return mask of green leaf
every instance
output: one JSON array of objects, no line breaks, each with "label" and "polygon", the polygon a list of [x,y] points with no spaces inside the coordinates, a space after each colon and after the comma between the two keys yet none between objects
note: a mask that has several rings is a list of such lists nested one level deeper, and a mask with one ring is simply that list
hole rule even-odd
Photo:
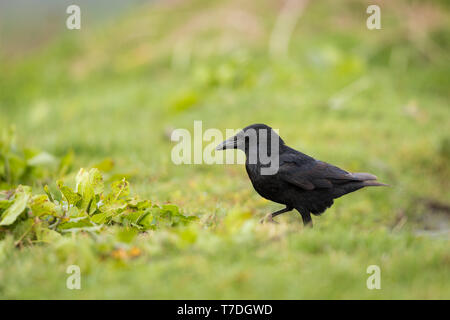
[{"label": "green leaf", "polygon": [[[88,171],[81,168],[76,178],[76,183],[77,185],[76,192],[81,195],[81,201],[79,205],[80,208],[91,213],[92,213],[92,209],[96,209],[95,195],[101,194],[104,190],[104,185],[102,176],[98,169],[94,168]],[[93,205],[95,207],[90,207]]]},{"label": "green leaf", "polygon": [[81,196],[77,193],[71,188],[63,185],[62,181],[60,179],[58,182],[57,180],[57,185],[62,194],[65,198],[69,205],[74,205],[75,207],[80,200],[81,200]]},{"label": "green leaf", "polygon": [[179,212],[179,207],[173,204],[164,204],[161,209],[165,212],[170,212],[172,214],[178,214]]},{"label": "green leaf", "polygon": [[11,206],[13,202],[9,200],[0,200],[0,212],[1,212],[7,209]]},{"label": "green leaf", "polygon": [[155,230],[157,227],[157,220],[155,217],[155,212],[159,213],[159,208],[151,208],[153,209],[149,209],[146,215],[139,221],[139,225],[143,226],[146,229],[150,229]]},{"label": "green leaf", "polygon": [[19,186],[16,191],[13,203],[2,215],[0,223],[0,226],[5,226],[10,225],[15,222],[17,218],[25,209],[28,201],[31,195],[31,188],[27,186]]},{"label": "green leaf", "polygon": [[56,215],[56,213],[55,204],[49,200],[47,195],[37,195],[32,198],[30,202],[30,207],[34,216],[39,217],[45,215],[57,216]]},{"label": "green leaf", "polygon": [[95,214],[91,217],[91,221],[97,224],[104,224],[108,222],[112,214],[108,212],[106,212],[102,213]]},{"label": "green leaf", "polygon": [[95,195],[92,199],[91,203],[90,203],[88,212],[86,212],[90,215],[94,214],[98,209],[97,204],[100,200],[100,199],[99,195]]},{"label": "green leaf", "polygon": [[39,241],[46,242],[50,243],[55,241],[61,238],[61,234],[53,230],[40,226],[39,227],[37,226],[35,231],[37,240]]},{"label": "green leaf", "polygon": [[54,199],[48,187],[48,185],[45,185],[44,188],[44,190],[48,197],[51,202],[55,201],[54,200]]},{"label": "green leaf", "polygon": [[83,211],[78,208],[78,207],[73,206],[69,208],[67,213],[68,217],[72,218],[76,218],[85,217],[87,216],[86,212]]},{"label": "green leaf", "polygon": [[107,195],[109,196],[104,199],[103,200],[104,204],[102,204],[98,209],[102,212],[118,212],[127,207],[127,203],[123,200],[115,200],[112,195]]},{"label": "green leaf", "polygon": [[152,204],[153,203],[149,200],[140,200],[135,197],[127,200],[128,204],[129,207],[138,209],[139,210],[143,210],[149,208],[151,208]]},{"label": "green leaf", "polygon": [[123,198],[128,196],[130,191],[129,188],[129,183],[123,177],[123,179],[119,181],[113,182],[112,187],[112,193],[115,199],[118,199]]},{"label": "green leaf", "polygon": [[150,214],[150,211],[149,210],[145,211],[134,211],[128,210],[124,212],[123,217],[123,221],[135,224],[139,224],[139,223],[146,215]]},{"label": "green leaf", "polygon": [[103,177],[102,176],[98,168],[91,168],[93,169],[89,170],[89,181],[93,188],[95,196],[100,194],[103,193],[104,189]]},{"label": "green leaf", "polygon": [[195,216],[186,216],[181,213],[178,206],[171,204],[164,204],[166,205],[162,205],[161,212],[161,216],[162,220],[167,224],[165,225],[171,226],[186,225],[192,221],[198,220],[199,219]]},{"label": "green leaf", "polygon": [[76,179],[76,192],[81,195],[81,200],[79,204],[80,209],[84,210],[87,212],[92,202],[95,195],[94,188],[90,181],[90,177],[89,172],[82,168],[78,173]]},{"label": "green leaf", "polygon": [[83,229],[87,227],[91,227],[95,226],[88,217],[83,217],[79,218],[73,218],[66,222],[62,223],[58,226],[58,230],[66,230],[66,231],[70,229],[72,231],[76,229]]}]

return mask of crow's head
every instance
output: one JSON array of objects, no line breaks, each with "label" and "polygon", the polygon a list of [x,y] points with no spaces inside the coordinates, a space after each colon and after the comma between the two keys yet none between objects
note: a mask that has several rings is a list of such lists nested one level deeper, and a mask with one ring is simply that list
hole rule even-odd
[{"label": "crow's head", "polygon": [[224,141],[216,147],[216,150],[234,149],[238,149],[243,151],[247,153],[253,150],[257,152],[259,148],[263,144],[267,146],[267,150],[271,150],[271,143],[272,139],[279,140],[277,145],[282,145],[285,143],[274,130],[270,127],[264,124],[254,124],[249,126],[248,126],[239,132],[235,135]]}]

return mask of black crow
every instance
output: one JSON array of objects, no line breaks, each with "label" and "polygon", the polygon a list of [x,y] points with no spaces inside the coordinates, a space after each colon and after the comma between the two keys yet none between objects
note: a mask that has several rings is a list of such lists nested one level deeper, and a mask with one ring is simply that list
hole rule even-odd
[{"label": "black crow", "polygon": [[333,204],[333,199],[337,198],[367,186],[386,186],[376,181],[377,177],[368,173],[351,173],[325,162],[320,161],[287,146],[277,133],[268,126],[263,124],[254,124],[245,128],[234,136],[226,140],[216,147],[216,150],[233,149],[240,149],[246,153],[246,170],[254,188],[262,197],[275,202],[286,205],[286,208],[267,215],[267,219],[271,222],[274,216],[296,209],[301,215],[304,225],[312,226],[311,214],[320,215]]}]

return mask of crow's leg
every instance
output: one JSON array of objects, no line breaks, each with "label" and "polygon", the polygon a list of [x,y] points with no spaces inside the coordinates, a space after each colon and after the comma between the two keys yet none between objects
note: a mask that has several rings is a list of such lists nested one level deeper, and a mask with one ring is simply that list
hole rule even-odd
[{"label": "crow's leg", "polygon": [[300,214],[302,218],[304,226],[309,227],[313,227],[313,223],[312,221],[310,212],[307,211],[302,208],[296,208],[297,210]]},{"label": "crow's leg", "polygon": [[280,210],[270,214],[270,215],[272,218],[283,213],[290,211],[294,210],[293,209],[292,207],[286,206],[286,208]]},{"label": "crow's leg", "polygon": [[306,213],[301,213],[302,218],[304,226],[313,228],[313,223],[311,218],[311,214],[308,212]]},{"label": "crow's leg", "polygon": [[263,223],[265,221],[276,223],[278,223],[272,219],[274,218],[274,217],[281,214],[292,210],[294,208],[286,206],[286,208],[280,210],[273,213],[270,213],[263,218],[260,222]]}]

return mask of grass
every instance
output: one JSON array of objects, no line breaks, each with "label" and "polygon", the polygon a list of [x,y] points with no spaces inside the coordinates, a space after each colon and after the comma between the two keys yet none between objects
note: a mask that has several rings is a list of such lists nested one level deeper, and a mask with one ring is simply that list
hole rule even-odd
[{"label": "grass", "polygon": [[[186,214],[199,216],[200,222],[185,227],[145,233],[128,243],[118,243],[113,226],[99,239],[82,233],[48,244],[14,248],[14,239],[7,237],[0,241],[0,298],[35,298],[91,298],[316,299],[407,299],[449,299],[450,293],[448,238],[448,212],[437,212],[425,203],[448,204],[449,176],[449,43],[449,11],[443,2],[382,4],[382,30],[366,30],[365,2],[310,2],[298,22],[290,42],[288,56],[270,56],[268,44],[279,6],[271,2],[249,1],[188,1],[144,6],[99,27],[66,32],[62,37],[25,57],[1,59],[0,126],[16,125],[19,142],[62,156],[73,149],[76,167],[88,167],[108,157],[115,161],[114,172],[130,174],[132,191],[159,203],[176,203]],[[280,207],[259,197],[253,190],[242,165],[174,165],[169,158],[173,144],[167,134],[174,128],[193,129],[193,120],[203,120],[203,128],[241,128],[260,121],[278,129],[289,146],[351,171],[370,171],[392,187],[362,190],[338,200],[323,216],[314,219],[315,229],[304,230],[298,213],[287,213],[277,218],[281,225],[259,225],[259,219]],[[74,263],[81,267],[82,290],[66,289],[66,267]],[[366,289],[367,267],[373,264],[381,266],[381,290]],[[139,247],[140,255],[135,258],[116,254],[129,246]],[[42,184],[36,180],[33,191],[42,193]],[[435,215],[442,215],[437,224],[428,224]],[[444,236],[432,237],[440,230]]]}]

